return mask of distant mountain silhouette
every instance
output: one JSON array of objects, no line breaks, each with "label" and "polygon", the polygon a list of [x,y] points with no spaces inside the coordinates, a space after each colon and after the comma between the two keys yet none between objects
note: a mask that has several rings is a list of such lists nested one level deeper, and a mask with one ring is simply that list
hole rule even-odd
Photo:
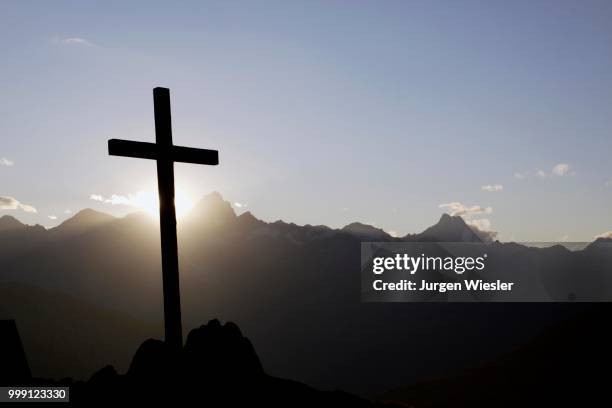
[{"label": "distant mountain silhouette", "polygon": [[16,230],[26,228],[26,226],[19,221],[13,217],[8,215],[3,215],[5,216],[0,217],[0,231],[3,231],[1,232]]},{"label": "distant mountain silhouette", "polygon": [[[218,193],[207,196],[179,221],[178,230],[184,327],[185,331],[213,318],[236,321],[249,333],[267,370],[273,375],[296,379],[320,388],[338,388],[361,393],[377,392],[472,362],[489,358],[514,346],[573,312],[576,305],[461,304],[365,304],[360,301],[360,242],[365,241],[474,241],[473,230],[459,217],[443,216],[437,224],[421,233],[394,239],[373,226],[353,224],[342,229],[289,223],[283,221],[265,222],[247,212],[238,216]],[[52,230],[32,227],[0,232],[0,284],[19,283],[71,298],[135,321],[152,330],[162,330],[162,304],[158,225],[148,215],[138,214],[117,218],[89,210],[81,212]],[[36,343],[36,326],[42,324],[61,326],[60,321],[74,321],[74,334],[55,344],[56,355],[85,354],[90,351],[86,342],[71,337],[95,339],[96,326],[108,333],[120,333],[124,323],[106,326],[104,319],[88,320],[92,327],[77,322],[88,319],[76,306],[54,315],[55,305],[50,301],[46,317],[33,314],[20,325],[24,345]],[[29,355],[37,363],[32,365],[34,375],[85,377],[91,373],[90,366],[83,367],[67,358],[53,358],[41,348],[35,348]],[[133,341],[111,334],[106,337],[117,345],[100,350],[106,361],[123,361],[119,368],[127,366],[126,351],[133,347]],[[6,319],[24,315],[17,298],[4,305]],[[515,244],[499,244],[500,251],[526,252],[532,260],[533,250]],[[558,293],[559,297],[567,298],[568,293]]]},{"label": "distant mountain silhouette", "polygon": [[340,230],[346,232],[347,232],[356,236],[365,238],[371,240],[388,240],[392,237],[383,230],[369,225],[358,222],[354,222],[347,225]]},{"label": "distant mountain silhouette", "polygon": [[473,229],[469,227],[461,217],[457,216],[451,216],[447,214],[443,214],[437,224],[433,225],[417,235],[416,240],[425,241],[458,242],[482,242],[483,240],[475,233]]},{"label": "distant mountain silhouette", "polygon": [[218,192],[214,192],[202,198],[185,217],[181,222],[182,224],[200,225],[204,224],[210,228],[215,228],[232,223],[237,219],[236,215],[229,202],[223,200],[222,196]]},{"label": "distant mountain silhouette", "polygon": [[58,226],[49,230],[53,232],[73,234],[77,233],[81,233],[89,229],[94,228],[115,220],[115,217],[107,214],[90,209],[85,209],[80,211],[70,218],[63,222]]},{"label": "distant mountain silhouette", "polygon": [[586,250],[608,250],[611,248],[612,244],[612,238],[597,238],[594,242],[590,243],[586,248]]}]

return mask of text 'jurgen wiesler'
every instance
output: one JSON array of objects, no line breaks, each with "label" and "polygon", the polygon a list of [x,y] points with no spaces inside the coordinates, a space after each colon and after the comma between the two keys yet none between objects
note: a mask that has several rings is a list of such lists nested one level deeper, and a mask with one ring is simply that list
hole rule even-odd
[{"label": "text 'jurgen wiesler'", "polygon": [[[479,257],[456,257],[426,256],[422,254],[416,257],[405,254],[398,254],[394,256],[373,258],[372,272],[377,275],[381,275],[386,271],[395,270],[408,272],[413,275],[420,271],[451,271],[459,275],[467,271],[483,271],[485,267],[486,253]],[[498,280],[494,282],[486,282],[481,279],[467,279],[462,282],[429,282],[423,279],[419,285],[413,281],[404,279],[394,282],[385,282],[381,279],[375,279],[373,283],[373,289],[377,291],[393,290],[414,291],[433,291],[440,292],[465,290],[500,291],[510,291],[515,283]]]}]

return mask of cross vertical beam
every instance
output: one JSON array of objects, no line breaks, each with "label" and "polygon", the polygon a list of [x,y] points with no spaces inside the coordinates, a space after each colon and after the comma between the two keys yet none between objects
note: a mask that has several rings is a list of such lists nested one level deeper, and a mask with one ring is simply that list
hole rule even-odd
[{"label": "cross vertical beam", "polygon": [[108,144],[109,155],[153,160],[157,160],[157,169],[160,215],[160,231],[162,258],[163,293],[165,328],[165,342],[176,351],[182,347],[182,332],[178,262],[174,178],[174,162],[179,162],[208,165],[219,165],[218,151],[214,150],[174,146],[172,140],[170,97],[169,89],[156,87],[153,91],[154,97],[154,108],[156,143],[151,143],[117,139],[109,139]]},{"label": "cross vertical beam", "polygon": [[153,89],[154,99],[154,109],[156,140],[159,150],[159,155],[157,159],[157,170],[160,216],[160,234],[161,240],[163,292],[165,327],[165,342],[175,349],[180,349],[183,343],[182,338],[182,332],[178,262],[174,177],[174,163],[171,153],[173,144],[172,139],[170,100],[169,89],[157,87]]}]

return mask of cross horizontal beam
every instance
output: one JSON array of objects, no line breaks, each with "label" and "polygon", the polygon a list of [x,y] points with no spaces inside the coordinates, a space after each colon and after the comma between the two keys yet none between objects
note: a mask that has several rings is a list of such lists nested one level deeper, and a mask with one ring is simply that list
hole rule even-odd
[{"label": "cross horizontal beam", "polygon": [[218,150],[192,148],[174,145],[167,147],[152,143],[132,141],[117,139],[110,139],[108,142],[108,149],[110,155],[138,158],[156,160],[163,160],[165,159],[177,162],[212,165],[219,165]]}]

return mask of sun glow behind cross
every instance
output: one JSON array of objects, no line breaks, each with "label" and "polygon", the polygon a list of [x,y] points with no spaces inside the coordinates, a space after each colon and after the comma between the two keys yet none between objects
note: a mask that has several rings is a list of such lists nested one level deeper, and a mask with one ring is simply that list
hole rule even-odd
[{"label": "sun glow behind cross", "polygon": [[[156,219],[159,217],[159,196],[157,191],[147,190],[141,190],[134,194],[132,193],[126,196],[114,194],[108,198],[98,195],[92,195],[91,199],[107,204],[132,207],[146,212]],[[177,218],[184,216],[195,204],[194,195],[187,193],[185,189],[177,188],[175,194],[175,207]]]},{"label": "sun glow behind cross", "polygon": [[[130,204],[133,206],[143,210],[155,218],[159,217],[159,197],[157,191],[154,192],[150,191],[140,191],[137,193],[130,196]],[[193,197],[182,189],[177,189],[175,193],[175,206],[177,218],[181,218],[183,216],[195,205],[195,201]]]}]

